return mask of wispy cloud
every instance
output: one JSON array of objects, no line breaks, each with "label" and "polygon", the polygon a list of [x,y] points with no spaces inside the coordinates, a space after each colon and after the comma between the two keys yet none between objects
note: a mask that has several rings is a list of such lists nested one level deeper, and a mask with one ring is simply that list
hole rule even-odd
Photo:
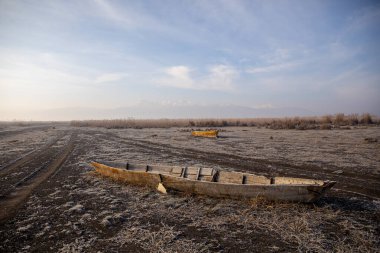
[{"label": "wispy cloud", "polygon": [[[111,83],[119,82],[128,76],[125,72],[114,72],[103,69],[90,68],[75,63],[75,59],[70,59],[54,53],[31,51],[18,51],[0,50],[0,54],[3,58],[0,62],[0,101],[4,104],[3,108],[29,108],[38,107],[48,103],[51,106],[61,106],[67,104],[73,97],[67,97],[67,94],[89,94],[94,88],[98,90]],[[103,94],[107,94],[106,90]]]},{"label": "wispy cloud", "polygon": [[295,62],[289,62],[287,63],[277,64],[265,66],[248,68],[246,72],[249,73],[255,74],[258,73],[271,73],[280,71],[289,70],[293,69],[299,65],[299,63]]},{"label": "wispy cloud", "polygon": [[122,80],[124,77],[129,76],[125,73],[105,73],[100,75],[95,78],[94,83],[106,83],[118,81]]},{"label": "wispy cloud", "polygon": [[204,79],[202,84],[203,88],[206,88],[218,90],[232,90],[235,86],[234,82],[237,78],[239,74],[239,73],[234,67],[226,65],[218,65],[210,67],[209,75]]},{"label": "wispy cloud", "polygon": [[174,66],[166,69],[165,71],[168,77],[165,78],[160,81],[162,85],[164,85],[181,88],[194,88],[194,81],[190,76],[191,69],[189,67],[185,66]]},{"label": "wispy cloud", "polygon": [[173,66],[168,68],[164,70],[164,76],[159,79],[158,83],[163,86],[169,86],[179,88],[191,89],[200,90],[212,90],[229,91],[233,90],[235,86],[234,81],[239,77],[239,73],[233,66],[220,64],[209,67],[205,75],[199,75],[197,76],[191,74],[197,72],[186,66]]},{"label": "wispy cloud", "polygon": [[[284,1],[274,4],[270,1],[243,0],[187,1],[180,2],[147,0],[143,1],[88,0],[80,1],[56,1],[42,0],[41,5],[30,1],[0,1],[0,107],[13,108],[22,105],[26,108],[37,105],[41,108],[65,105],[85,106],[120,106],[142,99],[150,101],[174,101],[182,98],[197,104],[205,100],[217,104],[224,103],[267,106],[268,101],[301,107],[313,100],[316,109],[321,104],[330,104],[333,109],[337,103],[355,104],[358,96],[362,97],[362,105],[369,104],[379,96],[378,46],[380,39],[380,4],[373,1],[351,1],[349,5],[344,2],[305,1],[296,5]],[[371,112],[378,112],[380,107],[371,105]],[[91,99],[102,95],[102,101]]]},{"label": "wispy cloud", "polygon": [[96,0],[94,1],[95,5],[96,10],[97,8],[97,13],[101,16],[108,19],[128,27],[143,25],[146,21],[142,22],[140,22],[147,18],[142,15],[136,15],[136,13],[130,12],[128,9],[124,8],[121,9],[116,6],[110,2],[106,0]]},{"label": "wispy cloud", "polygon": [[189,42],[199,41],[199,37],[193,35],[192,33],[196,32],[197,27],[191,25],[192,32],[188,32],[189,29],[184,29],[172,22],[164,22],[174,18],[169,16],[165,19],[156,15],[151,11],[150,7],[160,9],[157,11],[166,11],[170,12],[173,8],[163,9],[161,4],[153,7],[155,3],[148,3],[138,4],[134,3],[124,4],[117,3],[113,1],[103,0],[95,0],[94,5],[97,14],[102,17],[112,22],[121,29],[129,31],[137,31],[135,30],[155,32],[166,37],[174,38],[177,40]]},{"label": "wispy cloud", "polygon": [[253,106],[252,107],[252,108],[257,109],[271,109],[276,107],[272,104],[268,103],[265,104],[261,104]]},{"label": "wispy cloud", "polygon": [[363,8],[359,10],[353,15],[348,19],[348,24],[346,28],[346,32],[351,32],[363,29],[369,26],[378,24],[380,21],[380,8],[375,8],[373,6],[369,7]]}]

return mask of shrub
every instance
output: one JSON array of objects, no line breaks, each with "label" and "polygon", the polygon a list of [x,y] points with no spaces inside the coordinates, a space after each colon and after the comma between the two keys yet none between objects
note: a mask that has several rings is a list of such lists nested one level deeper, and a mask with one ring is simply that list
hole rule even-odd
[{"label": "shrub", "polygon": [[340,125],[344,124],[345,120],[345,116],[344,113],[339,113],[335,115],[335,117],[334,124],[339,126]]},{"label": "shrub", "polygon": [[348,116],[348,120],[350,125],[355,125],[359,124],[359,119],[358,114],[352,114]]},{"label": "shrub", "polygon": [[330,115],[326,115],[322,117],[322,123],[325,124],[330,124],[334,121],[332,121],[332,116]]},{"label": "shrub", "polygon": [[371,115],[368,113],[366,113],[361,116],[361,120],[360,123],[365,124],[373,124],[373,121]]}]

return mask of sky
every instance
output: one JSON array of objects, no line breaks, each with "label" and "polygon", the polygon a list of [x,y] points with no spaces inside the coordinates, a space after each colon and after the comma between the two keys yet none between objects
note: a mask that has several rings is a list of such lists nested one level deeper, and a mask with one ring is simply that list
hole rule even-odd
[{"label": "sky", "polygon": [[238,106],[260,109],[298,108],[317,115],[339,113],[371,113],[380,116],[380,1],[339,0],[271,1],[240,0],[136,1],[88,0],[74,1],[38,1],[0,0],[0,120],[23,119],[39,119],[34,112],[68,108],[88,108],[107,109],[138,106],[148,103],[157,107],[206,106]]}]

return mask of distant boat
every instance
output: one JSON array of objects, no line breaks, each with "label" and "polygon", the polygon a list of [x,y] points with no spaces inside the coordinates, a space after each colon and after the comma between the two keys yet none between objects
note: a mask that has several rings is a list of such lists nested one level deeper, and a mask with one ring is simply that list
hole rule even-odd
[{"label": "distant boat", "polygon": [[218,137],[218,132],[220,131],[216,130],[206,130],[202,131],[203,130],[199,131],[193,131],[191,132],[193,136],[207,137],[214,138]]},{"label": "distant boat", "polygon": [[214,197],[239,198],[264,198],[269,200],[282,201],[307,202],[313,202],[322,196],[329,189],[337,182],[319,180],[285,177],[274,177],[270,178],[248,173],[222,171],[212,168],[184,167],[177,166],[147,165],[125,163],[103,162],[91,162],[91,164],[96,170],[100,174],[117,180],[123,182],[134,185],[148,186],[156,189],[164,193],[171,190]]}]

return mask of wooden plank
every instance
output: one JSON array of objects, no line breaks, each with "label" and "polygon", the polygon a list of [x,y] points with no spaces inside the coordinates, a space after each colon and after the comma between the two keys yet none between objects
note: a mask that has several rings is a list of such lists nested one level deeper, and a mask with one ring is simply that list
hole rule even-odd
[{"label": "wooden plank", "polygon": [[171,170],[170,174],[177,174],[181,175],[182,171],[182,167],[172,167],[172,172]]},{"label": "wooden plank", "polygon": [[213,168],[209,168],[205,167],[207,168],[202,168],[200,175],[205,176],[211,176],[213,172],[214,169]]},{"label": "wooden plank", "polygon": [[307,184],[312,185],[314,184],[319,185],[323,185],[324,181],[320,180],[306,179],[300,178],[282,177],[275,177],[274,180],[276,185],[285,184],[283,185],[298,184]]},{"label": "wooden plank", "polygon": [[196,180],[197,175],[188,175],[187,174],[186,179],[195,180]]},{"label": "wooden plank", "polygon": [[260,176],[251,174],[245,174],[246,178],[246,184],[271,184],[271,179],[264,176]]},{"label": "wooden plank", "polygon": [[182,177],[183,178],[185,174],[187,167],[186,167],[182,168],[182,169],[180,177]]},{"label": "wooden plank", "polygon": [[150,171],[155,172],[170,173],[172,170],[173,166],[169,166],[155,165],[151,165],[149,166],[150,170]]},{"label": "wooden plank", "polygon": [[204,176],[200,175],[198,179],[199,181],[203,181],[212,182],[213,178],[213,176]]},{"label": "wooden plank", "polygon": [[144,164],[129,164],[128,166],[128,170],[133,170],[142,171],[146,171],[146,165]]},{"label": "wooden plank", "polygon": [[197,175],[199,167],[187,167],[186,175]]},{"label": "wooden plank", "polygon": [[126,164],[126,163],[121,162],[117,162],[103,161],[98,161],[98,163],[103,164],[110,167],[116,168],[120,168],[124,169]]},{"label": "wooden plank", "polygon": [[243,173],[237,172],[230,172],[220,171],[219,174],[219,178],[218,182],[223,183],[230,183],[241,184],[243,179]]}]

